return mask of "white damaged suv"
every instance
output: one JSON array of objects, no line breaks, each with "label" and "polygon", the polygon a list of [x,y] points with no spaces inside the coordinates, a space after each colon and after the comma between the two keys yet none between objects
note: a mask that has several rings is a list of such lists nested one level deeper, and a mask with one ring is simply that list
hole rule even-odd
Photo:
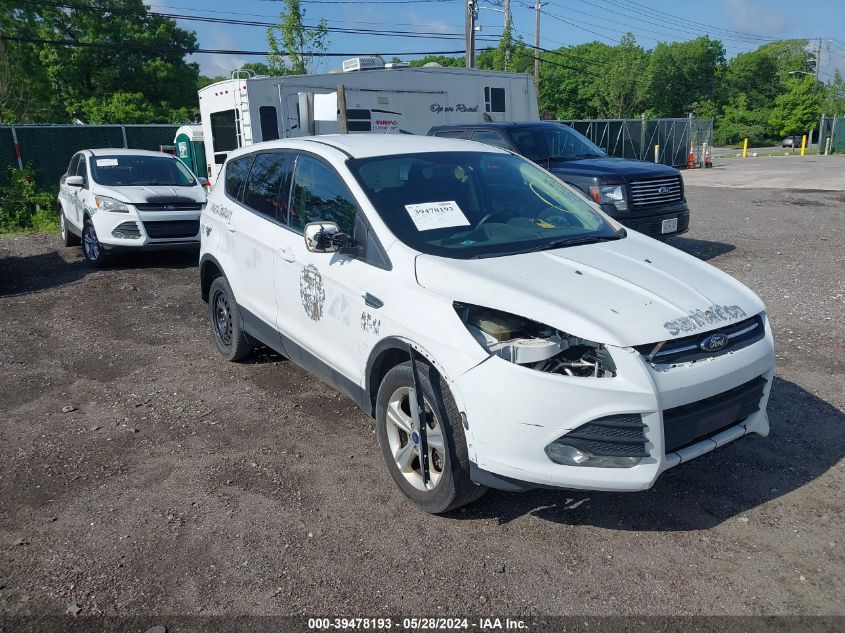
[{"label": "white damaged suv", "polygon": [[354,399],[375,420],[378,439],[388,470],[401,492],[428,512],[442,513],[478,498],[489,487],[515,491],[539,487],[632,491],[648,489],[662,472],[748,434],[768,435],[767,403],[775,365],[773,338],[763,303],[751,290],[721,271],[674,248],[624,228],[547,171],[512,153],[469,141],[398,135],[317,136],[259,144],[230,153],[201,218],[200,282],[217,348],[229,360],[244,359],[258,343],[273,348]]},{"label": "white damaged suv", "polygon": [[82,150],[72,157],[66,173],[61,177],[58,198],[62,241],[67,247],[81,243],[84,256],[93,267],[103,267],[111,254],[122,250],[159,250],[197,247],[199,243],[199,216],[206,200],[205,192],[201,184],[182,161],[171,155],[153,151],[106,148]]}]

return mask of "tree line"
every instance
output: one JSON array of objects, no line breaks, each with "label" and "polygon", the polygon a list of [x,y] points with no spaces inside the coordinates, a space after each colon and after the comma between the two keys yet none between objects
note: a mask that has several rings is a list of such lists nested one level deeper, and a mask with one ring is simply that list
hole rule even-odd
[{"label": "tree line", "polygon": [[[704,36],[689,41],[658,44],[647,50],[629,32],[615,45],[593,42],[537,52],[506,29],[498,47],[478,52],[477,68],[532,73],[535,56],[540,58],[539,106],[543,116],[566,119],[700,116],[716,118],[715,144],[737,143],[747,136],[753,144],[768,142],[789,134],[798,134],[817,126],[822,113],[845,115],[845,83],[838,71],[829,82],[818,81],[808,40],[777,40],[727,59],[723,42]],[[197,64],[185,59],[198,45],[195,33],[179,27],[173,19],[150,14],[142,0],[74,0],[73,9],[63,8],[60,3],[0,1],[0,66],[0,122],[92,123],[183,123],[198,119],[197,89],[223,77],[201,77]],[[324,19],[306,29],[305,12],[299,0],[286,0],[277,26],[267,30],[268,61],[244,65],[258,74],[301,74],[314,69],[317,56],[329,48],[329,33]],[[435,61],[444,66],[465,66],[464,57],[438,57],[411,60],[412,67]],[[78,42],[83,46],[57,46],[55,41]]]}]

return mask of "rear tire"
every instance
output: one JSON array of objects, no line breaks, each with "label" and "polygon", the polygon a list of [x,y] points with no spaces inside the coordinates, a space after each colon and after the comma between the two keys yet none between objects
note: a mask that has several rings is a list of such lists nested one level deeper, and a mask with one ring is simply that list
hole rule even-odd
[{"label": "rear tire", "polygon": [[417,361],[417,370],[424,399],[429,440],[431,481],[427,487],[422,483],[419,460],[419,449],[410,432],[410,399],[413,395],[412,364],[408,361],[391,369],[383,379],[378,392],[376,404],[376,432],[385,463],[396,485],[405,496],[425,511],[434,514],[445,513],[470,503],[483,496],[487,489],[472,482],[470,478],[470,465],[464,431],[458,409],[446,383],[431,365]]},{"label": "rear tire", "polygon": [[93,224],[90,219],[86,219],[83,227],[82,236],[82,240],[83,254],[90,265],[95,268],[103,268],[108,264],[109,256],[99,241]]},{"label": "rear tire", "polygon": [[80,238],[70,231],[62,206],[59,204],[60,226],[60,234],[63,245],[66,247],[78,246],[81,242]]},{"label": "rear tire", "polygon": [[216,345],[221,354],[229,361],[236,362],[244,359],[251,354],[253,347],[243,330],[239,310],[230,286],[225,278],[221,276],[214,279],[210,287],[208,306],[211,325]]}]

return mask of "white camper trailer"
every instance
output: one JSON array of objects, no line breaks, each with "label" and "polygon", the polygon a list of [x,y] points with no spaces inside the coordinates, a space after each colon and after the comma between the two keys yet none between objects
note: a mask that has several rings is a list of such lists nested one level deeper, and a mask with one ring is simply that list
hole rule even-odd
[{"label": "white camper trailer", "polygon": [[[198,91],[209,178],[213,183],[229,151],[258,142],[313,134],[358,133],[391,133],[424,134],[434,125],[497,121],[538,120],[539,116],[535,86],[530,75],[445,67],[385,67],[379,58],[357,58],[343,62],[343,72],[314,75],[259,77],[236,71],[231,79],[209,85]],[[338,99],[346,102],[343,113],[338,108]]]}]

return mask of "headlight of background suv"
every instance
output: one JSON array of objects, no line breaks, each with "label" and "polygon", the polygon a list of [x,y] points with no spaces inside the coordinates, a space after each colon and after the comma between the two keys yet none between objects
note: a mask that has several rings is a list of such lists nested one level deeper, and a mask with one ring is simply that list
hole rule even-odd
[{"label": "headlight of background suv", "polygon": [[455,303],[454,307],[469,332],[485,350],[510,362],[539,371],[569,376],[598,378],[615,376],[616,369],[611,356],[604,345],[574,336],[531,320],[498,310],[462,303]]},{"label": "headlight of background suv", "polygon": [[98,210],[111,212],[128,213],[129,209],[126,204],[117,200],[107,197],[97,195],[99,196],[95,196],[95,203]]},{"label": "headlight of background suv", "polygon": [[589,193],[593,200],[599,204],[613,204],[618,211],[628,211],[628,205],[625,193],[625,189],[624,185],[593,185],[589,187]]}]

